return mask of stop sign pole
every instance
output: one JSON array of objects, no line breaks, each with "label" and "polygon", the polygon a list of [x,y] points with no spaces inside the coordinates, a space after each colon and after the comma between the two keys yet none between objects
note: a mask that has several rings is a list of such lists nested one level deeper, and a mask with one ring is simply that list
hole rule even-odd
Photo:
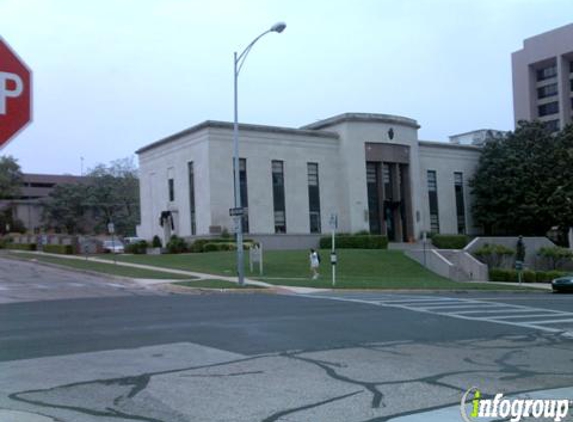
[{"label": "stop sign pole", "polygon": [[6,146],[12,139],[32,121],[32,76],[31,71],[1,36],[0,38],[0,150]]}]

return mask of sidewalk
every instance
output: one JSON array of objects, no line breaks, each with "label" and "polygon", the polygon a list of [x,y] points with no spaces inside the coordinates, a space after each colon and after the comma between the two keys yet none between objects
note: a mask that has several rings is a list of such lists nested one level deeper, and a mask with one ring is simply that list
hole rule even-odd
[{"label": "sidewalk", "polygon": [[[161,272],[168,274],[175,274],[188,276],[204,280],[216,279],[237,283],[237,276],[227,276],[204,273],[174,269],[169,269],[162,267],[116,261],[112,261],[98,258],[73,255],[51,254],[52,253],[26,251],[27,254],[31,253],[39,255],[52,257],[60,259],[71,259],[101,263],[111,265],[115,265]],[[274,287],[281,287],[289,288],[284,286],[278,286],[256,280],[245,278],[245,284],[269,288]],[[133,279],[137,282],[148,285],[153,284],[171,283],[174,280],[161,280]],[[11,251],[17,253],[20,251]]]}]

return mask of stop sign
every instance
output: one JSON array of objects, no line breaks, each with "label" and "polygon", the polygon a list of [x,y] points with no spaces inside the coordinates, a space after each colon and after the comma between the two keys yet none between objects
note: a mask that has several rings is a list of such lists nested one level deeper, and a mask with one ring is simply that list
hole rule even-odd
[{"label": "stop sign", "polygon": [[0,149],[7,145],[10,140],[31,121],[31,72],[24,63],[0,36]]}]

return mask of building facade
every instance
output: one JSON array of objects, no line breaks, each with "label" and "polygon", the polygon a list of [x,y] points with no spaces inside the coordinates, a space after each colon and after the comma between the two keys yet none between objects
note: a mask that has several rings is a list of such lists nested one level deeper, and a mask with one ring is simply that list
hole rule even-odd
[{"label": "building facade", "polygon": [[19,196],[14,198],[6,199],[0,201],[0,210],[5,209],[10,209],[14,220],[20,220],[28,231],[39,231],[43,225],[42,216],[44,208],[42,201],[47,199],[52,191],[57,185],[85,183],[86,178],[80,176],[62,175],[34,174],[24,173],[22,176],[22,184]]},{"label": "building facade", "polygon": [[[446,233],[476,233],[470,214],[471,200],[467,183],[475,170],[481,149],[473,145],[418,141],[418,122],[409,118],[379,114],[346,113],[299,128],[240,124],[240,192],[245,214],[242,227],[249,236],[269,236],[288,243],[288,237],[308,237],[330,232],[332,215],[337,216],[339,232],[355,233],[361,231],[388,235],[391,241],[404,242],[419,239],[423,231]],[[189,129],[153,143],[138,150],[140,174],[141,220],[137,235],[150,240],[155,235],[165,238],[173,233],[185,237],[204,236],[234,231],[234,223],[228,212],[234,205],[233,152],[233,125],[227,122],[207,121]]]},{"label": "building facade", "polygon": [[552,131],[560,130],[567,124],[572,122],[573,98],[573,23],[565,26],[524,40],[523,49],[512,53],[512,60],[514,116],[516,124],[519,120],[539,120],[545,122]]}]

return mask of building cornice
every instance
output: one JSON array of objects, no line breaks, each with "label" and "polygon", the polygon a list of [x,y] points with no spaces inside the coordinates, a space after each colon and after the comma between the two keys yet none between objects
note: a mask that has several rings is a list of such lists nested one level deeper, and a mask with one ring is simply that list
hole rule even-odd
[{"label": "building cornice", "polygon": [[[335,139],[339,139],[339,135],[334,132],[311,130],[273,126],[250,124],[239,124],[239,132],[257,132],[273,134],[280,134]],[[140,154],[180,139],[186,136],[208,129],[216,129],[233,130],[233,123],[221,121],[208,120],[187,129],[152,143],[137,150],[135,154]]]},{"label": "building cornice", "polygon": [[480,152],[482,148],[480,146],[470,145],[465,145],[450,143],[434,141],[418,141],[419,147],[424,147],[443,148],[455,150],[469,150],[477,152]]},{"label": "building cornice", "polygon": [[301,127],[301,129],[307,129],[317,130],[346,122],[384,123],[405,126],[417,129],[421,127],[416,120],[404,117],[384,114],[368,113],[344,113],[332,117],[309,124]]}]

